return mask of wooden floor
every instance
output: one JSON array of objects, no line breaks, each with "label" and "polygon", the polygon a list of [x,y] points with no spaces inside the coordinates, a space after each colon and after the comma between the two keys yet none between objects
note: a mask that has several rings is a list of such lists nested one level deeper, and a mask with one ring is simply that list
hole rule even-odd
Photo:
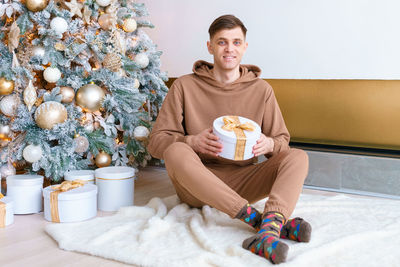
[{"label": "wooden floor", "polygon": [[[111,267],[118,266],[131,266],[114,261],[79,253],[66,251],[59,249],[57,244],[50,236],[45,233],[44,228],[49,222],[44,219],[43,212],[38,214],[26,215],[15,215],[13,224],[4,228],[0,228],[0,266],[5,267],[23,267],[27,266],[32,267],[39,267],[80,266],[85,267],[94,266],[98,267],[103,266]],[[139,171],[138,178],[135,182],[135,186],[134,201],[135,205],[145,205],[152,197],[166,197],[176,193],[168,177],[164,168],[156,167],[148,167]],[[114,212],[102,212],[98,211],[98,216],[105,216],[112,215]]]},{"label": "wooden floor", "polygon": [[[43,218],[43,213],[29,215],[15,215],[13,224],[4,228],[0,228],[0,266],[15,267],[39,267],[80,266],[94,266],[98,267],[103,266],[131,266],[114,261],[79,253],[66,251],[59,249],[57,243],[49,236],[45,233],[44,228],[49,223]],[[148,167],[139,171],[138,178],[135,182],[135,189],[134,198],[135,205],[145,205],[152,197],[166,197],[176,193],[168,177],[164,168],[158,167]],[[306,190],[307,193],[324,194],[333,194],[320,191]],[[114,214],[111,212],[98,212],[98,216],[108,216]]]}]

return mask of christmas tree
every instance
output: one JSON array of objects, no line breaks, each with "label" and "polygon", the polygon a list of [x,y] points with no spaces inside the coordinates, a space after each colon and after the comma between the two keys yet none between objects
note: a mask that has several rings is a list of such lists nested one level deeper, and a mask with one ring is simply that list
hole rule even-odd
[{"label": "christmas tree", "polygon": [[68,1],[52,0],[0,0],[0,140],[1,144],[0,161],[2,165],[0,170],[4,177],[15,172],[15,168],[24,168],[30,172],[43,174],[54,182],[59,181],[67,170],[86,169],[115,165],[144,166],[150,158],[145,147],[150,128],[157,115],[158,110],[168,89],[163,82],[167,80],[166,74],[160,71],[160,53],[142,28],[153,26],[150,22],[142,18],[148,14],[144,4],[135,3],[131,0],[72,0]]}]

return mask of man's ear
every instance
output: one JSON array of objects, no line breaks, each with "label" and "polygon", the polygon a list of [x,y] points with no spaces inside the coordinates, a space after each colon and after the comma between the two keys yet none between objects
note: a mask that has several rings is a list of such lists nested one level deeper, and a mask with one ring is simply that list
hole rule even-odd
[{"label": "man's ear", "polygon": [[212,56],[213,54],[213,52],[212,47],[210,41],[207,41],[207,45],[208,51]]}]

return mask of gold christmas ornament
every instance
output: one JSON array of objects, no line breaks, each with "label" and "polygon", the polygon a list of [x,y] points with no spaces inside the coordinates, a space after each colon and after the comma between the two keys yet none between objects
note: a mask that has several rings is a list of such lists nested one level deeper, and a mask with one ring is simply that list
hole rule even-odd
[{"label": "gold christmas ornament", "polygon": [[61,102],[64,103],[71,103],[73,100],[75,96],[75,93],[73,88],[69,87],[60,87],[60,94],[62,95],[62,99]]},{"label": "gold christmas ornament", "polygon": [[136,30],[137,28],[137,24],[135,20],[136,19],[130,18],[126,19],[125,18],[123,25],[123,30],[126,32],[132,32]]},{"label": "gold christmas ornament", "polygon": [[105,96],[103,89],[95,84],[89,84],[82,86],[77,92],[75,98],[76,103],[85,111],[88,111],[93,112],[98,110],[101,108],[103,99]]},{"label": "gold christmas ornament", "polygon": [[7,78],[1,77],[0,80],[0,95],[8,95],[12,93],[14,89],[14,81],[10,80],[5,79]]},{"label": "gold christmas ornament", "polygon": [[100,15],[98,19],[98,22],[100,26],[103,30],[110,30],[112,29],[115,22],[115,20],[112,15],[104,13],[105,14]]},{"label": "gold christmas ornament", "polygon": [[23,93],[23,96],[24,102],[27,106],[30,112],[37,99],[37,93],[32,83],[32,80],[30,80],[28,85],[25,89]]},{"label": "gold christmas ornament", "polygon": [[53,101],[48,101],[43,103],[42,103],[37,109],[35,113],[35,120],[37,124],[40,128],[47,129],[52,129],[56,124],[65,122],[66,121],[68,116],[67,113],[65,106],[60,103]]},{"label": "gold christmas ornament", "polygon": [[40,11],[46,8],[48,4],[48,0],[26,0],[26,6],[30,11],[35,12]]},{"label": "gold christmas ornament", "polygon": [[121,59],[119,55],[117,53],[111,52],[106,55],[103,61],[103,66],[108,69],[114,72],[118,72],[122,65]]},{"label": "gold christmas ornament", "polygon": [[102,167],[106,167],[110,165],[112,161],[111,156],[108,154],[104,152],[101,152],[96,156],[95,161],[96,166],[100,168]]},{"label": "gold christmas ornament", "polygon": [[11,129],[9,125],[4,125],[0,124],[0,139],[2,140],[9,139],[9,138],[11,134]]},{"label": "gold christmas ornament", "polygon": [[148,129],[149,128],[147,128],[143,126],[137,126],[134,130],[134,138],[139,141],[145,141],[147,140],[150,133]]}]

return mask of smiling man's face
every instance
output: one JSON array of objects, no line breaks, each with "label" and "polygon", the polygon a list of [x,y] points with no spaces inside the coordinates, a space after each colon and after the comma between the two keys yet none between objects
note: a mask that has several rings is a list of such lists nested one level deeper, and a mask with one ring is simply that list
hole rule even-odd
[{"label": "smiling man's face", "polygon": [[214,67],[224,71],[231,71],[239,68],[239,65],[248,45],[245,41],[245,37],[240,27],[238,27],[231,29],[225,29],[217,32],[207,43],[209,53],[213,55],[214,59]]}]

